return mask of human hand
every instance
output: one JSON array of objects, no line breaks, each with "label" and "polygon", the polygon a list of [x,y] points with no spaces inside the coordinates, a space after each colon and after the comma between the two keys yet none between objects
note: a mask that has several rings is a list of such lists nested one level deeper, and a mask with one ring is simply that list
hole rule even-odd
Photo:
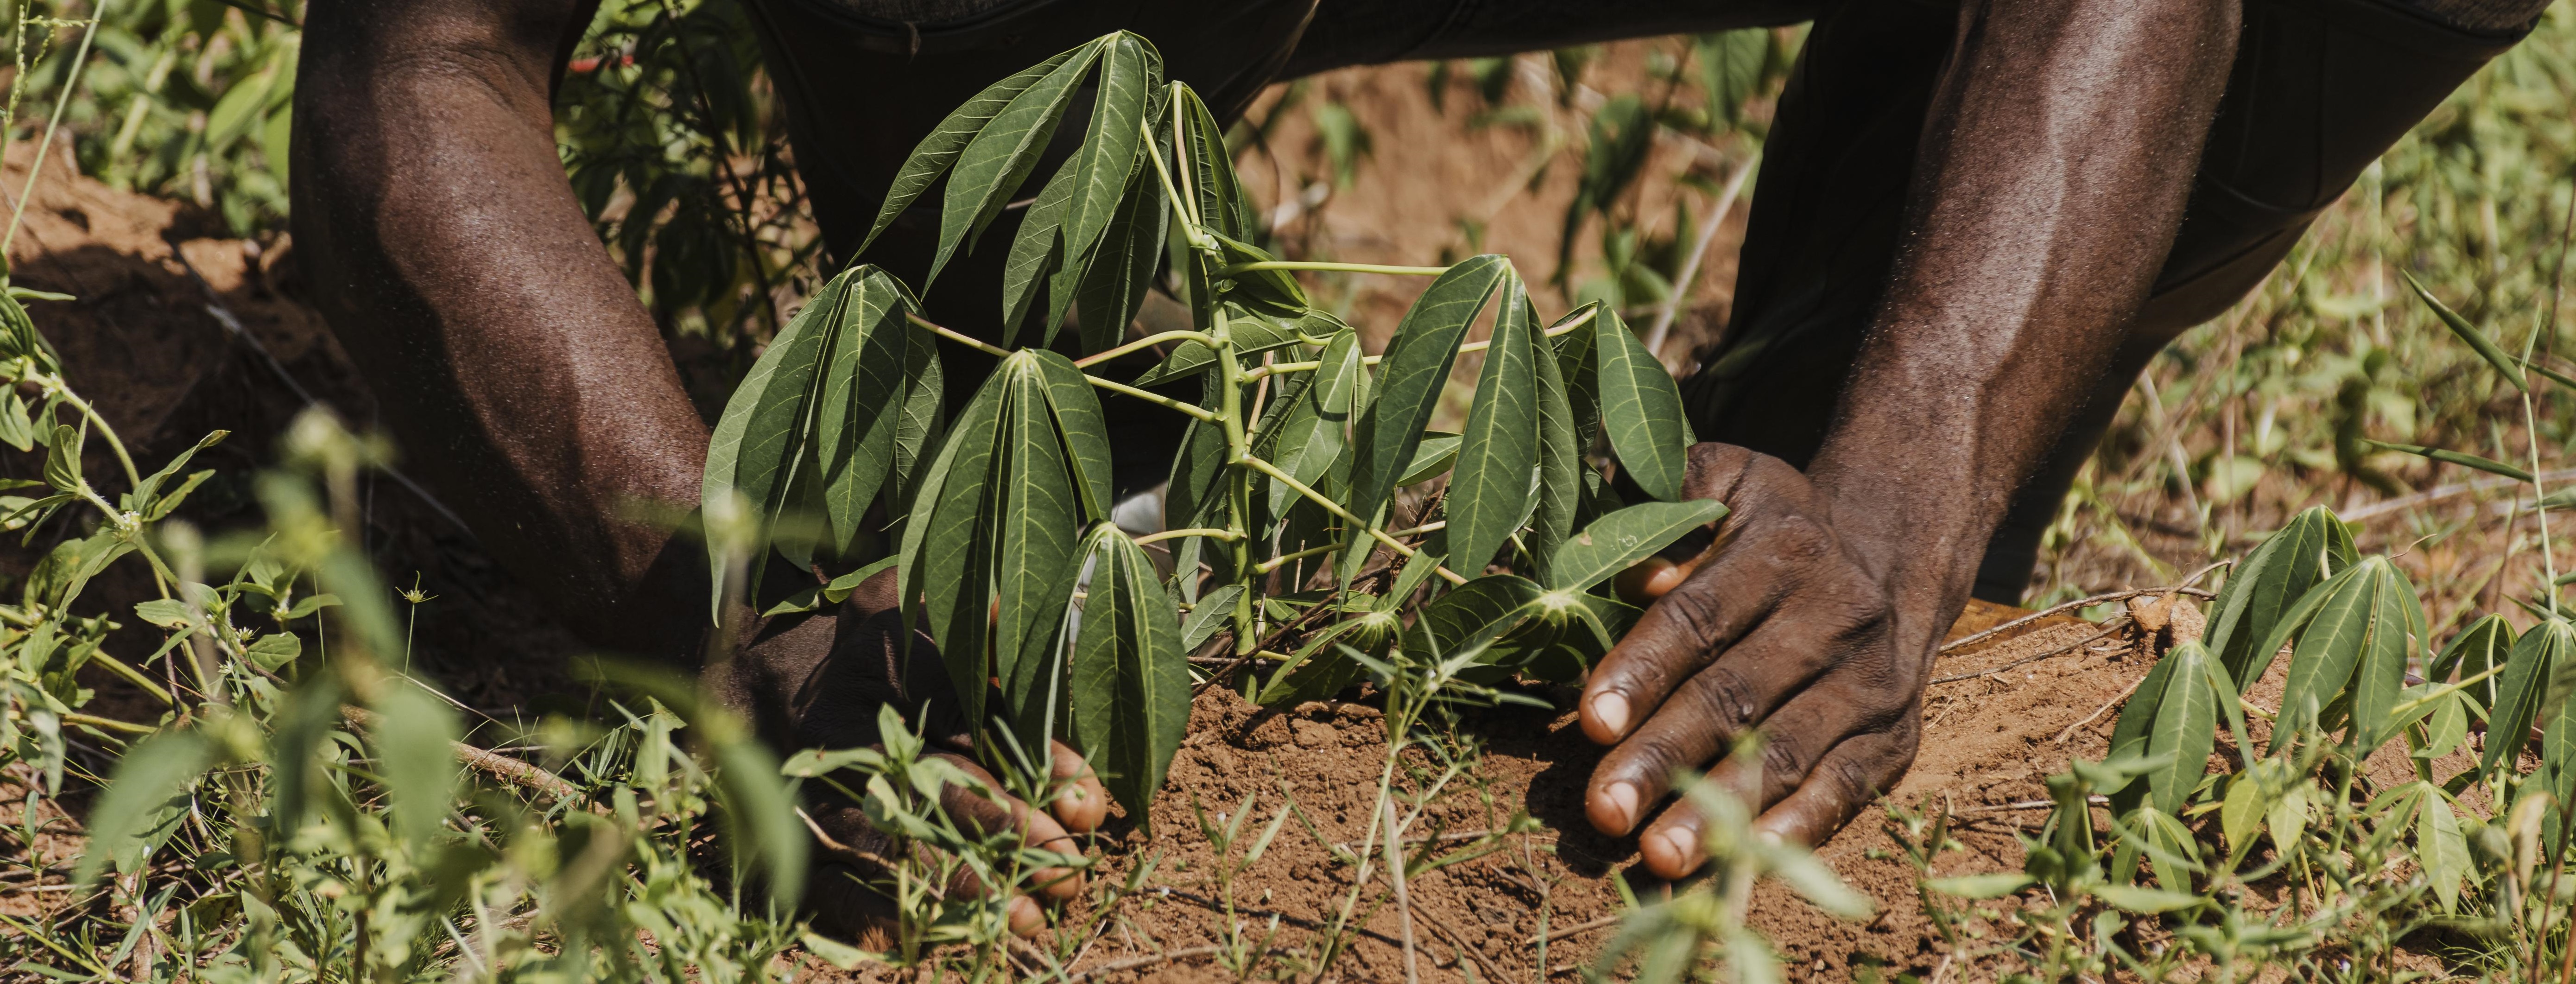
[{"label": "human hand", "polygon": [[[1913,761],[1920,735],[1919,705],[1933,643],[1897,632],[1893,591],[1870,552],[1837,536],[1827,498],[1803,473],[1777,459],[1728,445],[1703,443],[1691,449],[1683,495],[1722,500],[1731,510],[1713,543],[1696,558],[1672,568],[1642,565],[1622,586],[1654,601],[1632,631],[1594,669],[1579,704],[1583,730],[1596,742],[1615,745],[1594,771],[1586,796],[1588,818],[1602,833],[1625,836],[1668,794],[1676,771],[1707,768],[1708,778],[1736,789],[1758,813],[1756,829],[1811,845],[1829,836],[1896,782]],[[1640,848],[1650,872],[1665,879],[1685,876],[1702,864],[1702,820],[1685,801],[1669,808],[1643,831]],[[1727,755],[1736,740],[1758,733],[1763,743],[1755,766]]]}]

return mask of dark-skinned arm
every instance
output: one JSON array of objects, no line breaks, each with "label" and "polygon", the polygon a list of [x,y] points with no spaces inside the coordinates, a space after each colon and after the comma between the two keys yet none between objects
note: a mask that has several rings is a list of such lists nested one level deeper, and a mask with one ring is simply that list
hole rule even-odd
[{"label": "dark-skinned arm", "polygon": [[[1733,508],[1716,545],[1596,669],[1580,706],[1586,733],[1615,747],[1595,770],[1586,801],[1594,825],[1624,835],[1654,808],[1679,770],[1702,769],[1748,796],[1762,831],[1813,844],[1832,834],[1902,777],[1919,743],[1921,695],[1938,639],[1965,605],[1988,534],[2120,344],[2170,246],[2233,51],[2239,13],[2229,0],[1971,0],[1963,6],[1957,46],[1932,104],[1894,277],[1827,437],[1808,473],[1742,448],[1705,444],[1693,449],[1688,494],[1722,499]],[[1701,819],[1685,805],[1665,811],[1641,836],[1648,869],[1672,878],[1698,867]],[[1758,731],[1764,744],[1751,767],[1721,760],[1736,740]]]},{"label": "dark-skinned arm", "polygon": [[[365,375],[412,466],[473,524],[481,544],[590,644],[675,659],[695,656],[708,625],[703,553],[635,515],[637,503],[694,508],[709,432],[688,400],[654,323],[593,231],[571,190],[555,148],[549,90],[596,2],[576,0],[318,0],[309,8],[297,91],[292,196],[296,246],[319,307]],[[844,724],[873,722],[874,707],[831,707],[830,721],[797,721],[799,687],[833,669],[834,654],[883,655],[891,585],[877,584],[873,610],[853,603],[846,633],[828,616],[770,630],[731,663],[724,696],[786,737],[850,734]],[[954,788],[945,805],[963,822],[988,829],[1016,826],[1032,842],[1072,851],[1064,828],[1090,829],[1106,807],[1096,780],[1086,780],[1043,811]],[[861,842],[869,832],[856,811],[817,804],[824,825],[842,842]],[[846,931],[863,929],[855,903],[823,915]],[[1045,922],[1025,899],[1015,902],[1013,924],[1026,930]],[[1072,777],[1083,764],[1059,744],[1055,771]],[[1079,891],[1079,878],[1058,879],[1045,893],[1059,898]]]}]

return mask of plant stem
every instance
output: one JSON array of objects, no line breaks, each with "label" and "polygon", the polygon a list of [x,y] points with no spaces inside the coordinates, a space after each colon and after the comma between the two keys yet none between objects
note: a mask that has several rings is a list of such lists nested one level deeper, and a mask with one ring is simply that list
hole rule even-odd
[{"label": "plant stem", "polygon": [[[1258,572],[1266,574],[1287,563],[1337,552],[1345,547],[1340,542],[1276,556],[1256,566]],[[1447,522],[1443,520],[1406,530],[1396,531],[1388,535],[1399,538],[1417,536],[1444,529]]]},{"label": "plant stem", "polygon": [[1218,422],[1222,419],[1220,414],[1201,407],[1128,385],[1086,374],[1084,379],[1092,386],[1139,399],[1212,423]]},{"label": "plant stem", "polygon": [[1228,527],[1232,573],[1241,590],[1237,595],[1232,619],[1238,657],[1253,652],[1257,642],[1253,616],[1254,579],[1258,576],[1250,560],[1252,471],[1245,463],[1252,459],[1244,425],[1245,416],[1241,401],[1244,373],[1232,338],[1230,317],[1223,307],[1218,307],[1213,322],[1216,359],[1222,375],[1220,380],[1222,423],[1232,465],[1227,471]]},{"label": "plant stem", "polygon": [[1230,540],[1237,539],[1238,535],[1233,531],[1225,529],[1207,528],[1182,528],[1162,531],[1134,538],[1132,542],[1140,546],[1172,539],[1191,537],[1203,537]]},{"label": "plant stem", "polygon": [[112,428],[95,410],[90,404],[73,393],[65,382],[56,377],[46,376],[38,379],[39,385],[51,391],[65,403],[80,411],[85,418],[98,425],[98,433],[108,444],[126,474],[130,486],[139,487],[142,481],[139,471],[125,446]]},{"label": "plant stem", "polygon": [[1226,265],[1215,272],[1219,276],[1230,277],[1249,272],[1269,270],[1362,273],[1402,276],[1437,276],[1447,272],[1449,267],[1402,266],[1314,261],[1256,261]]},{"label": "plant stem", "polygon": [[[1312,489],[1265,460],[1246,454],[1238,462],[1264,473],[1326,509],[1334,515],[1367,530],[1370,536],[1408,559],[1418,552],[1393,538],[1390,534],[1355,516],[1338,503]],[[1444,566],[1436,569],[1436,573],[1454,585],[1466,584],[1466,578]]]},{"label": "plant stem", "polygon": [[998,347],[929,321],[917,314],[907,311],[904,315],[908,321],[932,332],[938,336],[996,357],[1008,357],[1013,353],[1009,350]]},{"label": "plant stem", "polygon": [[73,712],[64,712],[59,715],[64,723],[85,725],[104,730],[133,734],[151,734],[157,732],[159,728]]},{"label": "plant stem", "polygon": [[1193,341],[1213,347],[1216,341],[1207,334],[1190,330],[1177,330],[1159,333],[1073,361],[1078,368],[1085,368],[1114,359],[1138,350],[1171,341]]},{"label": "plant stem", "polygon": [[[1157,151],[1148,154],[1148,160],[1152,162],[1159,182],[1162,186],[1172,209],[1192,247],[1202,249],[1207,248],[1208,244],[1192,210],[1176,187],[1170,170]],[[1149,124],[1140,123],[1146,147],[1152,147],[1155,141]]]},{"label": "plant stem", "polygon": [[177,701],[168,691],[133,667],[101,651],[93,651],[89,658],[93,662],[103,665],[116,674],[135,684],[166,706],[177,707]]}]

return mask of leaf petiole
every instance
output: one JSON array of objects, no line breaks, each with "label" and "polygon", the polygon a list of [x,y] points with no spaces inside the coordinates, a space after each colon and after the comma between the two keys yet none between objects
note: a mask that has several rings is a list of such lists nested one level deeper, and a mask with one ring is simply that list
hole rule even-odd
[{"label": "leaf petiole", "polygon": [[1230,277],[1249,272],[1275,270],[1359,273],[1401,276],[1438,276],[1447,272],[1450,267],[1403,266],[1315,261],[1281,261],[1273,260],[1230,264],[1216,271],[1217,276]]},{"label": "leaf petiole", "polygon": [[1123,356],[1142,349],[1167,342],[1182,341],[1191,341],[1214,348],[1216,343],[1212,337],[1204,333],[1191,330],[1177,330],[1158,333],[1073,361],[1076,367],[1085,368]]},{"label": "leaf petiole", "polygon": [[[1407,558],[1413,557],[1418,551],[1397,540],[1388,533],[1358,518],[1337,502],[1317,492],[1265,460],[1251,454],[1244,454],[1235,462],[1262,472],[1296,492],[1321,506],[1337,517],[1366,529],[1371,537]],[[1466,578],[1444,566],[1435,569],[1439,575],[1454,585],[1466,584]]]}]

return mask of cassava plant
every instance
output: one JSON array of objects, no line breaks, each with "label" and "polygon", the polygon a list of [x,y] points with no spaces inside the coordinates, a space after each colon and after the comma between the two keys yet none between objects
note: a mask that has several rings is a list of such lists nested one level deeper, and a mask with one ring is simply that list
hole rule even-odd
[{"label": "cassava plant", "polygon": [[[910,156],[882,206],[869,240],[925,194],[942,188],[933,278],[1026,191],[1061,119],[1091,79],[1091,110],[1079,146],[1037,187],[1009,247],[997,344],[928,321],[913,289],[879,267],[858,264],[831,278],[768,347],[723,411],[708,454],[703,493],[712,539],[719,620],[730,596],[760,599],[758,549],[834,577],[769,609],[793,610],[840,602],[866,577],[893,567],[907,624],[926,628],[972,721],[1025,750],[1062,736],[1092,761],[1117,799],[1140,818],[1183,734],[1195,674],[1187,651],[1205,645],[1256,667],[1243,692],[1265,703],[1322,697],[1361,681],[1368,661],[1399,648],[1420,660],[1472,657],[1464,681],[1571,680],[1621,635],[1638,612],[1610,595],[1610,577],[1726,513],[1715,501],[1679,501],[1689,432],[1674,381],[1612,311],[1591,305],[1545,323],[1511,260],[1484,254],[1444,268],[1282,261],[1254,245],[1261,232],[1211,111],[1187,85],[1167,80],[1151,44],[1123,31],[1077,46],[990,87],[952,113]],[[1165,489],[1165,531],[1132,537],[1112,523],[1111,434],[1098,390],[1191,418]],[[1366,354],[1362,331],[1310,302],[1296,271],[1354,271],[1430,278],[1379,356]],[[944,416],[940,338],[1000,359],[953,419]],[[1456,433],[1431,430],[1461,353],[1482,353],[1471,404]],[[1150,289],[1165,290],[1190,311],[1190,328],[1129,338],[1128,327]],[[1645,502],[1629,505],[1588,452],[1599,446]],[[1135,378],[1111,378],[1111,361],[1151,349],[1161,360]],[[1053,349],[1066,324],[1077,325],[1080,358]],[[1399,492],[1446,476],[1443,490],[1398,504]],[[1196,381],[1196,401],[1154,391]]]}]

